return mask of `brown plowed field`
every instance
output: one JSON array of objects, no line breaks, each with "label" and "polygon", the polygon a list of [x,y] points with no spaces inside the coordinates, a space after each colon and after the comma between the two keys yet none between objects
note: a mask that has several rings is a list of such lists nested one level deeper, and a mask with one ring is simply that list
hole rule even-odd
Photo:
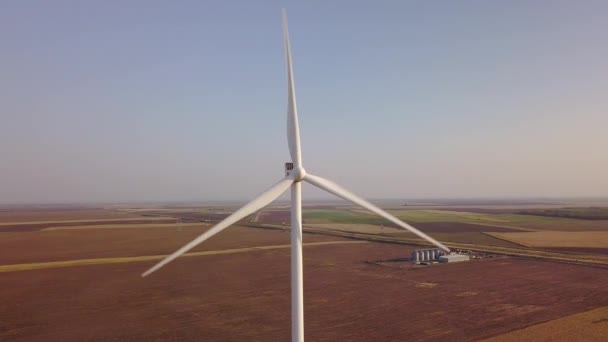
[{"label": "brown plowed field", "polygon": [[[180,259],[147,279],[141,279],[138,274],[153,264],[148,262],[74,267],[5,273],[0,278],[0,296],[3,300],[0,312],[0,340],[25,341],[142,340],[267,341],[289,341],[290,331],[289,282],[290,258],[287,250],[263,250],[227,255],[213,255]],[[512,258],[505,258],[406,270],[369,264],[364,261],[396,258],[409,255],[411,248],[391,244],[368,243],[355,245],[332,245],[304,247],[306,338],[311,341],[354,341],[477,340],[594,308],[608,305],[608,272],[597,268]],[[255,235],[247,235],[241,243],[259,244]],[[288,233],[268,230],[283,240],[288,240]],[[225,242],[239,236],[225,234],[216,240]]]},{"label": "brown plowed field", "polygon": [[101,225],[124,224],[149,224],[174,223],[178,220],[174,218],[168,218],[166,219],[143,219],[139,220],[135,219],[121,220],[110,220],[112,221],[105,220],[80,222],[76,221],[61,222],[41,223],[13,224],[15,225],[0,225],[0,233],[5,232],[19,232],[38,231],[46,228],[55,227],[84,226],[82,225]]},{"label": "brown plowed field", "polygon": [[163,212],[162,215],[165,216],[170,216],[178,218],[183,220],[202,221],[219,222],[231,214],[229,213],[207,213],[185,212]]},{"label": "brown plowed field", "polygon": [[568,316],[498,336],[482,341],[483,342],[510,342],[533,341],[570,342],[574,341],[595,342],[606,342],[608,335],[608,306]]},{"label": "brown plowed field", "polygon": [[[91,229],[46,231],[23,233],[0,233],[0,265],[9,264],[68,260],[79,259],[170,254],[212,226],[201,224],[200,227],[180,227],[129,229]],[[193,252],[271,245],[290,244],[290,232],[232,226],[223,231],[218,235],[192,250]],[[344,238],[311,234],[304,237],[304,242],[336,241]]]},{"label": "brown plowed field", "polygon": [[284,224],[282,223],[290,224],[291,218],[290,211],[263,211],[259,213],[257,222],[267,224]]}]

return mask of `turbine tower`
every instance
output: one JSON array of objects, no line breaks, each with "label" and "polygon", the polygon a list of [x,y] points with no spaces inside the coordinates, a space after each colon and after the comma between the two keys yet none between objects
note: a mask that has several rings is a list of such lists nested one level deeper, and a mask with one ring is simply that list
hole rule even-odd
[{"label": "turbine tower", "polygon": [[285,192],[289,188],[291,188],[291,285],[292,329],[292,342],[304,342],[303,291],[302,236],[301,182],[305,181],[336,196],[356,204],[385,218],[399,227],[417,235],[449,253],[450,249],[429,236],[374,205],[362,198],[357,196],[329,180],[306,172],[302,162],[300,138],[293,73],[291,53],[286,13],[283,9],[283,28],[287,69],[288,106],[287,111],[287,139],[292,163],[286,163],[286,176],[257,197],[211,228],[142,274],[144,277],[154,272],[206,240],[249,215],[254,213],[272,202]]}]

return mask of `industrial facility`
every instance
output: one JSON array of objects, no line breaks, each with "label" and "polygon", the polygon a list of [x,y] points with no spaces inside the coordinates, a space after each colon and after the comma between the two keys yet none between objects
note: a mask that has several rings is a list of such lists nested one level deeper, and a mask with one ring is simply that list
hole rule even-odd
[{"label": "industrial facility", "polygon": [[433,248],[431,249],[426,249],[416,250],[412,252],[411,257],[412,261],[418,264],[423,264],[436,262],[445,263],[452,263],[456,262],[469,261],[470,259],[469,255],[452,253],[447,255],[446,252],[438,248]]},{"label": "industrial facility", "polygon": [[459,254],[450,254],[446,255],[443,255],[439,257],[439,262],[442,263],[450,263],[468,261],[470,260],[469,255]]},{"label": "industrial facility", "polygon": [[413,251],[411,256],[411,260],[417,263],[423,262],[427,262],[438,261],[440,256],[442,256],[446,254],[444,251],[438,248],[432,248],[434,249],[429,249],[417,250]]}]

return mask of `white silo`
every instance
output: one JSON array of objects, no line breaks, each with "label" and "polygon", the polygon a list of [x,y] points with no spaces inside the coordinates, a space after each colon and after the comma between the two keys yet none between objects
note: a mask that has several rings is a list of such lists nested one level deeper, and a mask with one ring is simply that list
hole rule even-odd
[{"label": "white silo", "polygon": [[429,250],[425,250],[424,252],[425,256],[425,261],[429,261],[430,259],[430,254]]}]

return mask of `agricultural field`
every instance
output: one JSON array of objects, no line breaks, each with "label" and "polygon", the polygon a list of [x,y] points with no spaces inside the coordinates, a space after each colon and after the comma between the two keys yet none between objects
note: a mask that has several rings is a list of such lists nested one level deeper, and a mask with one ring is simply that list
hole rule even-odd
[{"label": "agricultural field", "polygon": [[583,232],[577,231],[573,232],[553,231],[541,231],[537,232],[497,233],[492,232],[488,234],[498,238],[513,242],[528,247],[566,247],[589,248],[608,248],[608,231],[593,231]]},{"label": "agricultural field", "polygon": [[230,215],[230,212],[211,212],[189,211],[165,211],[159,212],[153,211],[148,213],[150,215],[169,216],[174,217],[183,221],[189,221],[212,222],[216,222],[220,221]]},{"label": "agricultural field", "polygon": [[289,225],[291,221],[290,211],[284,210],[263,210],[257,214],[257,216],[251,221],[254,222],[278,225]]},{"label": "agricultural field", "polygon": [[[402,229],[399,229],[389,226],[366,224],[356,224],[336,223],[331,224],[304,224],[304,228],[307,229],[327,231],[333,231],[350,232],[374,235],[382,235],[405,234],[410,234],[408,233],[404,233]],[[411,237],[415,237],[412,234]]]},{"label": "agricultural field", "polygon": [[7,222],[0,223],[0,232],[15,232],[36,231],[54,229],[61,229],[69,227],[84,227],[95,226],[99,227],[103,226],[114,227],[118,225],[129,225],[127,226],[146,224],[165,224],[178,222],[178,220],[174,218],[156,218],[142,217],[140,218],[94,220],[80,220],[46,221]]},{"label": "agricultural field", "polygon": [[[574,234],[569,236],[592,236],[596,233],[601,235],[608,231],[608,221],[600,220],[591,220],[517,214],[523,210],[513,207],[502,209],[495,206],[491,208],[453,208],[443,207],[436,209],[388,209],[392,214],[446,243],[452,243],[513,248],[536,248],[540,250],[550,246],[552,251],[567,253],[578,252],[589,254],[606,255],[604,246],[584,246],[584,238],[579,244],[553,244],[549,246],[526,244],[524,237],[529,236],[556,236],[561,232],[568,234],[576,232],[581,235]],[[397,238],[416,239],[413,235],[399,229],[393,224],[364,210],[350,207],[342,208],[304,208],[303,219],[305,229],[342,232],[383,236],[392,236]],[[256,223],[275,225],[288,219],[289,211],[273,210],[271,211],[262,211],[257,217]],[[585,248],[579,251],[567,249],[573,247]],[[535,206],[532,210],[543,210]]]},{"label": "agricultural field", "polygon": [[[412,209],[403,209],[401,210],[387,210],[388,212],[401,219],[412,224],[429,223],[455,223],[474,224],[498,227],[505,226],[512,229],[529,230],[535,230],[535,227],[542,227],[548,229],[554,226],[562,226],[568,224],[572,225],[571,229],[578,229],[582,223],[584,227],[591,226],[597,226],[603,222],[590,222],[586,221],[540,216],[509,214],[485,214],[472,212],[441,210],[434,210],[428,209],[422,210]],[[352,210],[336,209],[314,210],[305,210],[303,216],[304,223],[353,223],[376,224],[386,224],[386,221],[367,211],[358,209]]]},{"label": "agricultural field", "polygon": [[[470,248],[474,246],[489,248],[497,247],[555,252],[576,259],[577,255],[596,255],[604,260],[608,249],[601,247],[574,247],[570,245],[551,245],[550,248],[527,244],[520,239],[505,238],[501,233],[514,233],[507,236],[517,237],[518,232],[546,232],[551,235],[557,232],[579,232],[584,235],[590,232],[608,232],[608,221],[565,218],[517,214],[523,210],[544,210],[537,204],[527,209],[518,208],[511,205],[505,208],[494,205],[490,207],[474,208],[451,207],[428,208],[399,208],[393,205],[387,211],[445,243],[453,243],[462,248]],[[393,238],[403,241],[421,241],[417,237],[402,230],[393,224],[364,210],[351,206],[314,205],[303,209],[303,217],[304,229],[313,232],[318,232],[351,237],[355,234],[380,237],[384,240]],[[180,222],[200,222],[211,223],[218,222],[234,211],[235,207],[218,207],[203,208],[159,208],[121,209],[127,213],[145,215],[149,218],[164,219],[172,218]],[[242,224],[260,227],[265,226],[285,229],[290,224],[290,214],[283,204],[263,210],[241,221]],[[555,210],[560,209],[552,205],[546,210]]]},{"label": "agricultural field", "polygon": [[483,342],[507,342],[530,341],[605,341],[608,334],[608,306],[581,313],[576,314],[508,333],[485,340]]},{"label": "agricultural field", "polygon": [[441,241],[448,243],[452,243],[482,246],[490,246],[510,248],[521,248],[521,245],[512,242],[507,240],[497,238],[488,233],[480,232],[465,232],[455,233],[437,232],[432,234],[433,237]]},{"label": "agricultural field", "polygon": [[101,208],[78,208],[56,209],[32,209],[28,207],[18,207],[20,208],[0,209],[0,223],[26,222],[37,221],[35,222],[46,221],[60,221],[75,220],[98,220],[136,218],[142,218],[142,215],[135,214],[124,211],[112,210],[108,210]]},{"label": "agricultural field", "polygon": [[517,214],[528,215],[570,218],[586,220],[608,220],[608,208],[602,207],[576,207],[572,208],[543,209],[533,209],[521,210]]},{"label": "agricultural field", "polygon": [[[162,228],[140,228],[92,229],[62,230],[19,233],[2,233],[0,241],[0,265],[9,264],[96,258],[119,257],[128,257],[146,255],[161,255],[177,249],[211,227],[206,224],[200,224],[196,226],[186,227],[168,225]],[[270,245],[278,245],[289,244],[290,240],[289,232],[280,232],[262,229],[255,229],[239,226],[234,226],[225,230],[220,237],[210,239],[203,245],[194,248],[192,252],[225,249],[229,249]],[[320,235],[307,235],[303,242],[311,242],[345,240],[340,238]]]},{"label": "agricultural field", "polygon": [[357,211],[333,209],[315,210],[309,210],[303,209],[302,219],[304,224],[329,223],[363,224],[383,225],[382,224],[388,225],[387,221],[377,216],[367,213],[368,212],[361,213]]},{"label": "agricultural field", "polygon": [[[53,340],[71,341],[92,340],[199,340],[203,336],[206,341],[245,340],[288,340],[290,332],[290,270],[289,231],[276,226],[272,229],[252,228],[247,221],[226,230],[152,276],[142,279],[139,275],[156,262],[212,226],[212,222],[183,220],[177,215],[228,215],[228,209],[171,208],[167,210],[152,209],[106,213],[86,211],[82,216],[52,213],[48,215],[20,213],[20,222],[14,218],[3,222],[6,226],[37,225],[37,229],[0,231],[0,297],[4,300],[0,314],[0,340],[20,341]],[[380,266],[371,262],[407,257],[415,247],[401,244],[372,242],[316,233],[304,234],[305,326],[307,339],[315,341],[423,340],[476,340],[495,337],[500,338],[592,310],[608,306],[608,269],[512,257],[472,261],[468,263],[407,269]],[[412,214],[425,221],[415,225],[443,241],[461,241],[512,248],[521,245],[489,235],[544,233],[476,222],[431,221],[434,214],[443,219],[451,214],[445,210],[435,213],[426,211]],[[371,215],[350,210],[323,208],[310,209],[305,228],[401,238],[410,235],[387,225],[365,222]],[[272,209],[247,218],[256,225],[288,219],[283,209]],[[468,215],[457,214],[464,221]]]},{"label": "agricultural field", "polygon": [[[469,224],[444,222],[432,223],[416,223],[417,228],[431,235],[439,241],[489,246],[510,247],[521,247],[521,245],[484,233],[484,231],[497,231],[501,232],[518,231],[518,230],[501,227],[493,227]],[[332,224],[304,224],[304,230],[335,232],[366,234],[373,236],[393,237],[419,240],[421,239],[413,234],[391,226],[364,224],[355,224],[336,223]]]},{"label": "agricultural field", "polygon": [[[7,300],[0,318],[3,323],[0,338],[14,340],[61,340],[114,339],[153,340],[164,339],[195,340],[203,336],[208,340],[285,340],[289,338],[289,249],[275,249],[185,258],[150,278],[141,279],[138,274],[152,264],[147,262],[78,266],[3,273],[0,279],[0,295]],[[352,245],[337,244],[305,247],[306,334],[309,340],[339,340],[366,341],[386,338],[470,340],[489,337],[608,304],[608,290],[600,285],[608,280],[608,274],[589,267],[555,264],[550,267],[544,262],[508,258],[497,260],[480,261],[473,267],[464,264],[433,267],[411,272],[369,264],[365,261],[403,256],[411,250],[402,246],[373,243],[361,243]]]},{"label": "agricultural field", "polygon": [[560,253],[564,253],[583,254],[587,254],[597,256],[603,255],[608,256],[608,248],[600,248],[578,247],[553,247],[549,248],[535,248],[537,249],[554,252]]}]

